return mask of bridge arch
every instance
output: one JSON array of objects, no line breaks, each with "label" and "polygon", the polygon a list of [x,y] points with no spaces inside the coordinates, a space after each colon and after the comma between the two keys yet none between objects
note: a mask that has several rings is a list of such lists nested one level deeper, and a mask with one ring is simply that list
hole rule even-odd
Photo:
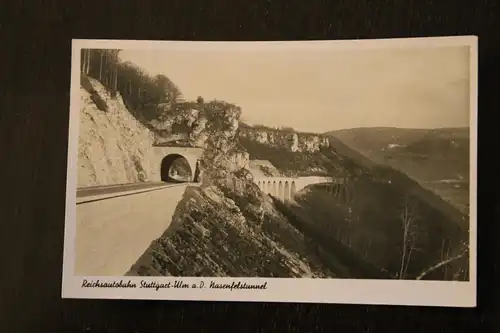
[{"label": "bridge arch", "polygon": [[345,179],[341,178],[312,176],[307,176],[305,177],[270,177],[254,178],[253,180],[265,194],[271,195],[283,201],[288,201],[293,200],[295,195],[300,191],[311,186],[320,184],[327,185],[341,185],[345,183]]},{"label": "bridge arch", "polygon": [[161,181],[168,182],[188,182],[193,180],[197,176],[198,168],[196,164],[195,171],[188,159],[184,156],[180,154],[176,153],[172,153],[165,156],[161,161],[160,171]]}]

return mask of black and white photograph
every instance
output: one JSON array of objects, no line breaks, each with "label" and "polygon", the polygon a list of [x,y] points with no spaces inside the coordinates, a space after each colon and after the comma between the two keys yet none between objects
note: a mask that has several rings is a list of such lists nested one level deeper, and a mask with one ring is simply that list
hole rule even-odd
[{"label": "black and white photograph", "polygon": [[466,306],[476,306],[476,239],[477,37],[461,36],[374,40],[266,42],[224,42],[73,40],[64,266],[62,293],[64,298],[103,298],[249,301]]}]

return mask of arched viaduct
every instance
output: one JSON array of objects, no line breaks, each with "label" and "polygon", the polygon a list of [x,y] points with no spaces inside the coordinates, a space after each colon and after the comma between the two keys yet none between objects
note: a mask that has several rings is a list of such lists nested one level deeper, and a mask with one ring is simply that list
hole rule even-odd
[{"label": "arched viaduct", "polygon": [[343,178],[312,176],[305,177],[258,177],[253,180],[264,193],[274,196],[283,201],[287,201],[292,200],[295,194],[307,186],[315,184],[329,183],[338,184],[343,184]]},{"label": "arched viaduct", "polygon": [[158,173],[154,173],[153,177],[153,181],[170,181],[168,173],[174,161],[175,161],[181,158],[187,160],[191,171],[191,176],[189,181],[199,181],[199,179],[195,179],[198,174],[197,167],[197,163],[203,153],[204,149],[197,147],[183,147],[160,145],[154,145],[152,149],[155,157],[154,163],[158,166]]}]

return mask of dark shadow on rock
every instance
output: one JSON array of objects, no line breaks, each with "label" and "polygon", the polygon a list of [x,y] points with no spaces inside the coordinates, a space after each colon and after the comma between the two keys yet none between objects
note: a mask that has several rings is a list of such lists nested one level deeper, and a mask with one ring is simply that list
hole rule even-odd
[{"label": "dark shadow on rock", "polygon": [[91,99],[99,110],[106,112],[108,110],[108,106],[107,104],[97,92],[92,85],[90,81],[88,76],[82,73],[80,77],[80,83],[81,87],[89,93]]}]

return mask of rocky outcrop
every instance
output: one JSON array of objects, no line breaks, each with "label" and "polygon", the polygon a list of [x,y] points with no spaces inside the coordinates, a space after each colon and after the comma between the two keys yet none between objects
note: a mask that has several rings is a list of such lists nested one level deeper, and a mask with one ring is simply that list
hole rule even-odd
[{"label": "rocky outcrop", "polygon": [[328,137],[316,134],[292,132],[293,131],[283,131],[281,130],[253,128],[247,126],[240,129],[239,134],[241,137],[256,141],[256,142],[280,148],[284,148],[293,152],[309,152],[313,153],[318,151],[322,148],[328,148],[330,145]]},{"label": "rocky outcrop", "polygon": [[180,103],[173,105],[164,105],[165,110],[160,118],[149,121],[149,124],[155,134],[155,142],[159,143],[182,142],[189,146],[200,147],[204,148],[208,137],[206,130],[208,120],[204,113],[201,105],[190,103]]},{"label": "rocky outcrop", "polygon": [[239,121],[241,114],[241,109],[233,104],[220,101],[211,101],[200,105],[200,116],[206,120],[197,123],[204,123],[204,129],[197,138],[204,137],[203,146],[205,150],[201,159],[200,166],[206,176],[207,183],[223,182],[229,177],[231,173],[248,165],[249,156],[247,152],[239,145],[237,137]]}]

